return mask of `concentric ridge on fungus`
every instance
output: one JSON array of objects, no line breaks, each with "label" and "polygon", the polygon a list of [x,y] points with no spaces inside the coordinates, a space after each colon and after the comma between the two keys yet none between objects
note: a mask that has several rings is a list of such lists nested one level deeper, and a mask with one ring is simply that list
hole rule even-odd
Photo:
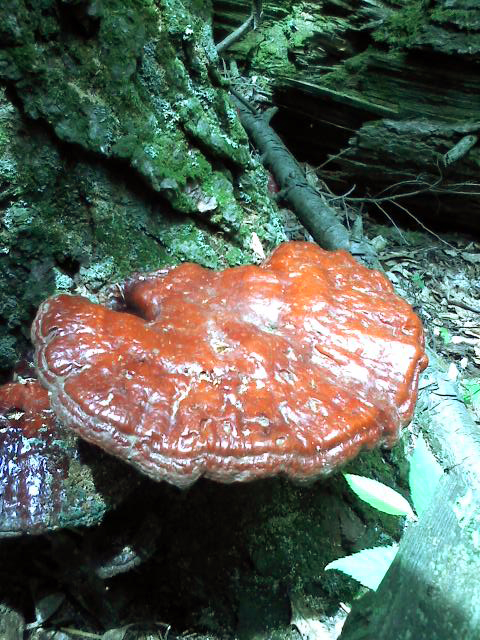
[{"label": "concentric ridge on fungus", "polygon": [[419,374],[426,364],[421,323],[409,305],[395,294],[391,283],[380,273],[361,266],[345,251],[328,252],[311,243],[293,242],[280,245],[262,265],[234,267],[218,273],[188,262],[178,267],[132,277],[123,287],[127,312],[114,311],[77,296],[62,295],[48,299],[40,307],[32,329],[39,379],[50,390],[52,407],[59,419],[87,440],[128,461],[148,475],[184,487],[202,475],[225,483],[285,473],[300,482],[323,475],[355,456],[362,448],[391,443],[413,414]]}]

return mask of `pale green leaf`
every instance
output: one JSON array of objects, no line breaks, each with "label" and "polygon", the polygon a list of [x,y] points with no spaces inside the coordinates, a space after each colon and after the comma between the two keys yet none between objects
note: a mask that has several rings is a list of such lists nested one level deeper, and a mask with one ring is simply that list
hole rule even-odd
[{"label": "pale green leaf", "polygon": [[363,550],[353,555],[338,559],[328,564],[325,568],[325,570],[337,569],[353,578],[369,589],[376,590],[390,566],[398,550],[398,545],[394,544],[387,547],[379,547]]},{"label": "pale green leaf", "polygon": [[415,515],[409,503],[401,494],[387,486],[375,480],[361,476],[350,474],[343,474],[351,489],[355,492],[358,497],[376,509],[388,514],[406,516],[415,520]]},{"label": "pale green leaf", "polygon": [[471,406],[474,410],[478,412],[480,408],[480,382],[478,378],[475,378],[470,380],[466,380],[462,382],[462,386],[464,390],[463,399],[465,404]]},{"label": "pale green leaf", "polygon": [[443,341],[445,345],[449,344],[450,343],[452,338],[450,333],[449,332],[447,328],[441,327],[439,330],[439,334]]},{"label": "pale green leaf", "polygon": [[409,483],[412,501],[418,516],[423,512],[430,501],[439,479],[443,472],[442,468],[428,448],[423,437],[419,435],[410,461],[409,478]]}]

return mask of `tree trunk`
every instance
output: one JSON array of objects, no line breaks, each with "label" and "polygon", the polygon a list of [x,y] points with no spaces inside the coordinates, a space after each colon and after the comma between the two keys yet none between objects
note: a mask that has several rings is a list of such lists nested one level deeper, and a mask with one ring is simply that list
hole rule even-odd
[{"label": "tree trunk", "polygon": [[124,0],[31,3],[21,0],[8,0],[0,5],[0,192],[3,211],[0,264],[0,367],[6,372],[27,350],[29,325],[38,303],[56,290],[95,293],[101,286],[135,270],[150,269],[188,259],[213,268],[259,260],[252,248],[258,239],[266,252],[285,238],[276,208],[267,191],[268,175],[250,155],[247,137],[222,85],[210,27],[211,9],[208,1],[175,6],[171,2]]}]

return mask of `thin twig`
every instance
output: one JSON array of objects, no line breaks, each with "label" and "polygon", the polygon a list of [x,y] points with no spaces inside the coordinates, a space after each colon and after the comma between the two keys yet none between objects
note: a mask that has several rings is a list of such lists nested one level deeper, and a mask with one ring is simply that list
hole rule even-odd
[{"label": "thin twig", "polygon": [[428,233],[432,235],[436,238],[441,242],[445,244],[450,248],[455,249],[455,247],[441,237],[430,229],[418,218],[413,214],[405,207],[399,203],[394,201],[392,203],[403,211],[408,215]]},{"label": "thin twig", "polygon": [[378,202],[374,202],[374,203],[390,221],[397,231],[404,242],[404,243],[408,245],[410,244],[408,241],[404,236],[392,217],[383,209]]},{"label": "thin twig", "polygon": [[237,90],[230,86],[229,89],[230,93],[244,106],[253,114],[258,115],[258,112],[252,104],[240,94]]}]

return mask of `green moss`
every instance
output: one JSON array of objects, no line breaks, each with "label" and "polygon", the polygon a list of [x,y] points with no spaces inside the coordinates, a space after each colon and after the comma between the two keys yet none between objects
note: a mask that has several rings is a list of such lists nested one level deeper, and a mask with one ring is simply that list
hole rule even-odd
[{"label": "green moss", "polygon": [[369,48],[361,53],[346,59],[344,63],[333,68],[333,70],[323,75],[321,81],[322,85],[333,89],[337,91],[345,92],[350,89],[354,89],[358,88],[358,80],[363,78],[365,70],[368,67],[371,57]]},{"label": "green moss", "polygon": [[259,70],[269,70],[270,73],[279,73],[287,75],[295,72],[295,67],[288,61],[289,41],[288,35],[285,32],[285,25],[278,23],[274,23],[270,28],[265,31],[263,39],[258,45],[254,60],[254,67]]},{"label": "green moss", "polygon": [[[21,45],[2,51],[0,74],[15,82],[27,114],[47,121],[61,139],[107,157],[119,157],[142,175],[154,190],[161,192],[174,206],[187,213],[196,213],[196,202],[185,193],[186,185],[192,181],[215,180],[211,157],[243,167],[249,162],[246,135],[235,119],[229,118],[224,91],[210,86],[209,68],[215,56],[210,28],[205,23],[209,7],[201,1],[195,5],[196,13],[189,12],[184,6],[168,2],[146,3],[135,0],[105,0],[92,5],[76,5],[75,11],[67,4],[48,3],[33,10],[20,0],[16,23],[8,27],[9,36]],[[233,204],[220,197],[230,219]],[[9,9],[4,7],[0,9],[0,23],[7,20]],[[210,46],[205,49],[197,44],[202,42]],[[49,36],[39,40],[40,32]]]},{"label": "green moss", "polygon": [[136,270],[150,270],[187,259],[215,269],[258,260],[252,248],[252,234],[256,233],[266,252],[285,238],[275,207],[268,196],[265,170],[250,157],[246,135],[224,91],[211,85],[210,70],[216,56],[208,20],[209,3],[196,2],[191,12],[175,1],[99,0],[89,3],[28,2],[17,0],[14,17],[9,2],[0,5],[0,35],[11,45],[0,52],[0,75],[14,85],[25,115],[21,115],[0,91],[0,164],[4,210],[0,239],[5,250],[0,256],[0,319],[7,328],[1,340],[2,366],[7,368],[26,349],[30,323],[40,301],[56,291],[70,291],[93,295],[103,286]]},{"label": "green moss", "polygon": [[[8,328],[2,327],[0,330],[0,373],[4,370],[6,371],[14,366],[18,360],[19,354],[17,347],[17,341],[14,336],[8,333]],[[1,297],[1,290],[0,295]]]},{"label": "green moss", "polygon": [[[247,140],[244,130],[230,127],[228,119],[224,117],[220,118],[224,126],[220,127],[217,112],[206,110],[202,108],[201,100],[196,97],[185,100],[179,107],[179,115],[185,129],[195,140],[201,146],[206,145],[214,156],[229,161],[233,161],[240,165],[247,165],[249,158],[246,144]],[[211,88],[210,93],[203,96],[204,101],[219,102],[222,111],[225,107],[225,103],[220,98],[217,91]],[[236,136],[232,137],[225,132],[232,128]],[[222,116],[226,115],[224,110]]]},{"label": "green moss", "polygon": [[429,2],[426,0],[404,0],[402,9],[394,11],[387,17],[382,22],[381,26],[373,32],[373,38],[377,41],[386,43],[390,46],[396,48],[407,48],[415,44],[418,35],[421,31],[428,19],[427,15]]},{"label": "green moss", "polygon": [[432,10],[430,16],[432,22],[436,22],[442,24],[454,24],[468,31],[477,31],[480,27],[480,18],[477,8],[475,16],[472,9],[460,9],[435,7]]}]

